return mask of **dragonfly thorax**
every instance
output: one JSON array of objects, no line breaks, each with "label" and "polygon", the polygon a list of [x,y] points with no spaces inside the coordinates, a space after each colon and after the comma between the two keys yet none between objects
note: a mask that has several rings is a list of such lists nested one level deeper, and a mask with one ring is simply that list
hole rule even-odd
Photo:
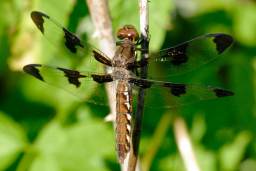
[{"label": "dragonfly thorax", "polygon": [[112,63],[114,67],[120,67],[127,68],[127,66],[129,63],[133,63],[135,60],[135,46],[133,42],[132,41],[128,39],[124,39],[119,46],[118,46],[113,59]]},{"label": "dragonfly thorax", "polygon": [[128,79],[130,75],[129,76],[129,71],[124,68],[120,67],[114,67],[112,74],[113,80],[126,80]]}]

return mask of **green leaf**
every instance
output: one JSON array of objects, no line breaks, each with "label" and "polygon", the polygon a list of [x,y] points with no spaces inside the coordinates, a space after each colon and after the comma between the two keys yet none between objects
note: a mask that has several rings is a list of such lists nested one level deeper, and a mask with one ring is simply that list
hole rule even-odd
[{"label": "green leaf", "polygon": [[[107,160],[110,158],[115,160],[114,139],[112,129],[111,127],[107,127],[105,121],[91,118],[90,115],[86,115],[86,121],[81,121],[72,125],[66,127],[66,126],[61,125],[58,121],[54,120],[45,127],[42,131],[34,147],[37,152],[37,154],[29,170],[32,171],[42,171],[46,170],[53,171],[63,170],[68,171],[76,171],[87,170],[102,171],[107,170]],[[84,110],[80,110],[83,114],[89,111]]]},{"label": "green leaf", "polygon": [[237,8],[234,12],[234,29],[237,36],[237,40],[246,45],[253,46],[254,46],[256,42],[256,31],[255,33],[256,27],[256,5],[252,3],[251,4],[249,3],[248,5],[244,5],[242,9],[240,6],[237,6]]},{"label": "green leaf", "polygon": [[4,113],[0,112],[0,162],[0,170],[4,170],[14,162],[24,149],[24,146],[25,148],[27,142],[24,130],[16,123],[10,118],[5,115]]},{"label": "green leaf", "polygon": [[249,142],[250,142],[252,137],[249,132],[240,132],[235,138],[233,142],[222,147],[222,148],[220,151],[221,170],[236,170],[236,169],[239,165],[239,164],[243,157]]},{"label": "green leaf", "polygon": [[[159,1],[150,1],[149,6],[149,23],[150,43],[150,51],[154,51],[159,50],[165,38],[166,32],[171,29],[171,13],[174,7],[173,1],[167,0],[162,0],[160,4]],[[173,40],[168,40],[171,41]]]}]

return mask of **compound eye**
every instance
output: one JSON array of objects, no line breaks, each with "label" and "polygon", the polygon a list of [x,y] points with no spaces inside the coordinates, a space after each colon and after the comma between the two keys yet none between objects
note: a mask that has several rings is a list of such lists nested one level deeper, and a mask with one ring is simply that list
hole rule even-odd
[{"label": "compound eye", "polygon": [[120,29],[119,29],[117,33],[117,37],[122,40],[123,39],[127,38],[133,41],[139,40],[138,39],[138,33],[134,26],[130,25],[126,25],[124,26]]}]

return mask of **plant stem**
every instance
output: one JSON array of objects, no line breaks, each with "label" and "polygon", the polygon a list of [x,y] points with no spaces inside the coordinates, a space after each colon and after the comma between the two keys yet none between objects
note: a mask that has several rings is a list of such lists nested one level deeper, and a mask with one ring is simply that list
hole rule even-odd
[{"label": "plant stem", "polygon": [[[134,124],[132,132],[132,140],[131,149],[129,157],[128,171],[134,171],[136,168],[138,157],[141,132],[143,116],[144,104],[144,99],[145,93],[144,89],[139,89],[138,101],[136,113],[135,112]],[[148,0],[140,0],[140,5],[139,3],[140,11],[140,21],[141,43],[141,47],[143,50],[141,53],[141,60],[148,58],[149,36],[148,37],[149,32],[148,11]],[[141,77],[146,79],[147,75],[147,66],[146,66],[141,69]]]},{"label": "plant stem", "polygon": [[198,163],[197,164],[195,153],[192,146],[191,140],[189,136],[185,121],[184,120],[184,119],[178,116],[176,116],[174,122],[174,132],[176,143],[177,145],[182,158],[187,171],[200,171],[200,169]]}]

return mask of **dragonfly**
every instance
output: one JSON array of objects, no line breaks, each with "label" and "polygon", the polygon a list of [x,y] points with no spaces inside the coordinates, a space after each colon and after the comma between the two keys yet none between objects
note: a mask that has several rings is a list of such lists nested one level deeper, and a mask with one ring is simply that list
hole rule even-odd
[{"label": "dragonfly", "polygon": [[[74,93],[77,97],[83,95],[89,89],[91,81],[98,85],[103,85],[113,83],[116,90],[116,119],[116,149],[119,162],[123,163],[130,149],[131,143],[131,125],[133,109],[133,98],[134,89],[144,89],[147,95],[158,93],[163,93],[159,95],[164,98],[167,103],[167,107],[177,106],[194,101],[213,99],[235,95],[232,91],[212,86],[206,86],[171,82],[158,80],[153,78],[142,78],[138,75],[137,71],[143,67],[149,67],[154,64],[163,65],[167,66],[167,69],[171,75],[175,75],[183,73],[213,60],[222,55],[224,51],[232,45],[234,39],[230,35],[223,33],[214,33],[202,35],[169,48],[163,49],[143,60],[139,59],[137,54],[144,49],[138,48],[140,41],[139,34],[134,26],[130,25],[125,25],[117,31],[117,37],[118,39],[114,56],[111,58],[99,50],[88,43],[84,43],[78,36],[71,32],[45,13],[38,11],[32,11],[31,17],[35,25],[44,36],[53,44],[57,44],[57,40],[52,38],[52,34],[59,34],[62,38],[61,44],[68,53],[75,57],[79,57],[88,55],[97,62],[112,69],[111,73],[99,72],[81,71],[79,70],[40,64],[28,64],[23,67],[24,72],[34,77],[39,80],[55,86],[67,89],[70,93]],[[153,72],[152,75],[158,75]]]}]

